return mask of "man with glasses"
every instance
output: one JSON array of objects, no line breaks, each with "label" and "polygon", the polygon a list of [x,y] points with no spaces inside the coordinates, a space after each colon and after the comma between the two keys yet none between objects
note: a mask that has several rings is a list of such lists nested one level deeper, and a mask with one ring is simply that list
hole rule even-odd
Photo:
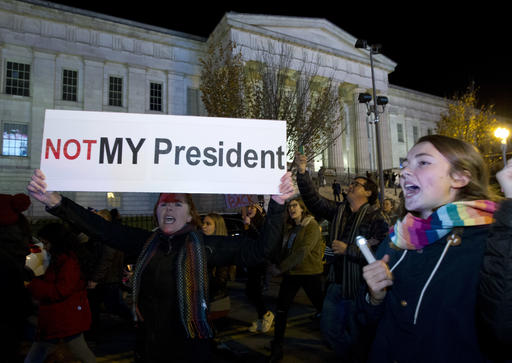
[{"label": "man with glasses", "polygon": [[328,283],[321,316],[321,326],[322,334],[327,343],[344,361],[351,362],[365,361],[365,348],[362,333],[354,320],[355,316],[354,312],[356,295],[364,283],[362,276],[362,267],[367,263],[355,243],[355,237],[361,235],[366,238],[375,252],[378,244],[384,240],[388,231],[388,226],[378,211],[371,208],[378,196],[378,187],[371,179],[363,177],[356,177],[349,186],[347,190],[346,200],[339,202],[329,200],[320,196],[314,186],[306,169],[307,162],[305,155],[298,154],[294,160],[297,167],[297,183],[303,200],[310,211],[317,219],[322,218],[330,221],[329,240],[327,244],[332,250],[332,257],[328,268],[327,283]]}]

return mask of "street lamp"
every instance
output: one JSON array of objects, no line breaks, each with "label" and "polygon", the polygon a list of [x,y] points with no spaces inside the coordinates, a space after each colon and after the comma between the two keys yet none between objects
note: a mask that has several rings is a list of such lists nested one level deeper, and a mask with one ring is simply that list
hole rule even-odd
[{"label": "street lamp", "polygon": [[509,135],[509,131],[508,129],[499,127],[495,130],[494,135],[496,137],[501,139],[501,146],[503,155],[503,159],[504,167],[506,167],[507,162],[506,158],[507,146],[507,139]]},{"label": "street lamp", "polygon": [[[368,93],[360,94],[359,97],[359,103],[367,103],[368,115],[373,113],[374,119],[376,142],[376,146],[379,178],[380,190],[380,202],[382,203],[384,197],[385,187],[382,163],[381,147],[379,125],[380,116],[384,111],[385,107],[388,102],[388,98],[384,96],[376,97],[375,77],[374,73],[373,56],[375,54],[379,54],[381,46],[380,44],[369,45],[366,40],[358,39],[355,44],[355,48],[359,48],[369,50],[372,82],[373,95],[374,105],[368,105],[372,98]],[[381,105],[382,111],[379,112],[377,105]]]}]

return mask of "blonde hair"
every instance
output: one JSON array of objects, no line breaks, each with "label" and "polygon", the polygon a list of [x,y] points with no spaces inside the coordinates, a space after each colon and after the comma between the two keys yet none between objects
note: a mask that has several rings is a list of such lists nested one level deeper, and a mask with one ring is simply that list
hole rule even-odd
[{"label": "blonde hair", "polygon": [[213,235],[226,236],[228,235],[227,228],[224,219],[221,215],[214,213],[210,213],[204,217],[208,217],[212,219],[214,223],[214,231]]},{"label": "blonde hair", "polygon": [[106,220],[110,222],[112,221],[111,213],[110,213],[108,209],[103,209],[95,212],[97,214],[104,218]]}]

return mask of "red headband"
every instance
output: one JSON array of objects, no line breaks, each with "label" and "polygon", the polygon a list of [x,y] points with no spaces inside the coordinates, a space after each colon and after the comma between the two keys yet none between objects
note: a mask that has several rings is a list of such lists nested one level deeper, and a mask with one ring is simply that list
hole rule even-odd
[{"label": "red headband", "polygon": [[173,193],[161,193],[158,202],[159,205],[160,203],[185,202],[182,200],[177,198],[179,194]]}]

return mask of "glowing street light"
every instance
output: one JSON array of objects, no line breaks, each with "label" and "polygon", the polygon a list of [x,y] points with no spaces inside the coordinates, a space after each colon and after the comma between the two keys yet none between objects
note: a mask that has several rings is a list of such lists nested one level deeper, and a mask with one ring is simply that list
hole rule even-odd
[{"label": "glowing street light", "polygon": [[507,147],[507,138],[509,137],[509,133],[510,133],[508,129],[499,127],[495,130],[494,135],[496,137],[500,139],[501,139],[501,145],[503,156],[503,161],[505,167],[507,163],[506,157]]}]

